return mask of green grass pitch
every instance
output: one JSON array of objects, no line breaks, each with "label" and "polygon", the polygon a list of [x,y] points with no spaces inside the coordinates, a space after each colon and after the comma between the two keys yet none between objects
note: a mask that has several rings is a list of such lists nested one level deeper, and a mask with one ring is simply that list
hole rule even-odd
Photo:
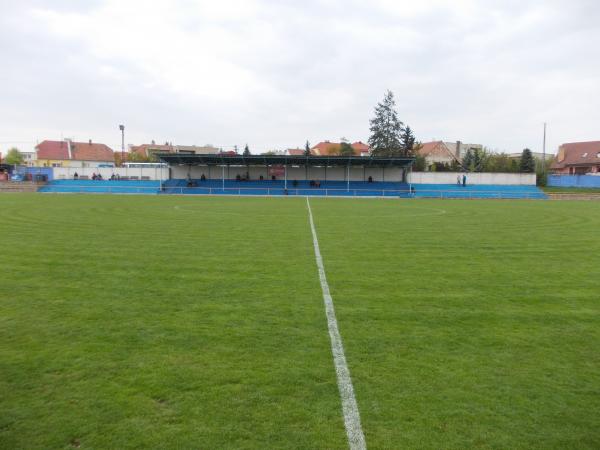
[{"label": "green grass pitch", "polygon": [[[54,449],[163,448],[348,448],[305,200],[298,198],[216,198],[14,194],[0,196],[0,448]],[[310,199],[312,210],[368,448],[418,449],[591,449],[600,447],[600,207],[595,202]]]}]

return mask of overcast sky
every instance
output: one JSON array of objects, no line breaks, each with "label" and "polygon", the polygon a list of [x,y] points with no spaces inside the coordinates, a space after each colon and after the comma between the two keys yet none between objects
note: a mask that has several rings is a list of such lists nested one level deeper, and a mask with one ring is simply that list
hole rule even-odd
[{"label": "overcast sky", "polygon": [[120,148],[119,123],[126,124],[126,143],[172,142],[180,144],[212,144],[223,147],[250,145],[252,152],[302,146],[307,139],[314,144],[321,140],[367,140],[373,108],[388,88],[395,93],[400,118],[412,127],[418,140],[461,140],[511,152],[527,147],[540,152],[543,122],[548,122],[548,150],[553,152],[562,141],[600,140],[600,2],[594,0],[401,1],[397,0],[344,1],[328,0],[162,0],[32,1],[0,0],[0,152],[13,143],[28,151],[40,140],[67,137],[106,143],[116,150]]}]

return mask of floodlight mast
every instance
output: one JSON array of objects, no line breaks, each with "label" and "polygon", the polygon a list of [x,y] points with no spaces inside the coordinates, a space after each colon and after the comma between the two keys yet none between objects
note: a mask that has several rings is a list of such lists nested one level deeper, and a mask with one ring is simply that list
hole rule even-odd
[{"label": "floodlight mast", "polygon": [[544,123],[543,142],[543,148],[542,167],[542,174],[545,175],[546,171],[546,131],[547,125],[545,121]]},{"label": "floodlight mast", "polygon": [[121,164],[123,164],[124,160],[124,132],[125,126],[122,124],[118,126],[120,130],[122,135],[121,156]]}]

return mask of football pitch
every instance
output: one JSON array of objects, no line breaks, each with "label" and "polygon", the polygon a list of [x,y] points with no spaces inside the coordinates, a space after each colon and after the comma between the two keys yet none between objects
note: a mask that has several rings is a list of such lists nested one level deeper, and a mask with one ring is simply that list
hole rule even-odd
[{"label": "football pitch", "polygon": [[[276,198],[7,194],[0,197],[0,449],[245,448],[345,448],[349,445],[306,198]],[[310,198],[310,207],[366,446],[372,449],[600,449],[600,203],[590,202],[516,201],[371,200]]]}]

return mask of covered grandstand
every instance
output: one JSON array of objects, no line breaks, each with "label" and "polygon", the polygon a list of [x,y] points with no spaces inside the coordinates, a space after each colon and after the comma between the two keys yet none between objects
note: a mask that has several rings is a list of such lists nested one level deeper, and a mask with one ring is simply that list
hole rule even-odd
[{"label": "covered grandstand", "polygon": [[158,158],[169,166],[169,179],[161,182],[161,191],[167,193],[257,195],[302,195],[353,196],[409,196],[412,188],[406,180],[415,158],[338,156],[250,155],[202,155],[180,154],[158,154]]}]

